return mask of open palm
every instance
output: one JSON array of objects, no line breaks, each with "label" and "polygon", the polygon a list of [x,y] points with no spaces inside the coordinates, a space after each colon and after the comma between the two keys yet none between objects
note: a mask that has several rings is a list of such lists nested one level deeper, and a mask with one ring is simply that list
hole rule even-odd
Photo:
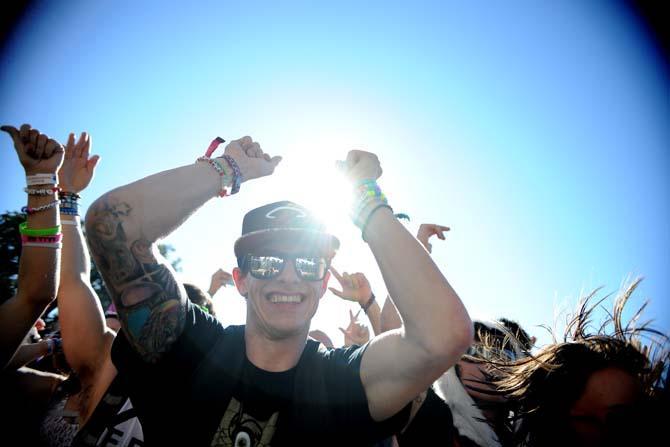
[{"label": "open palm", "polygon": [[100,158],[98,155],[89,156],[91,144],[90,136],[84,131],[76,141],[73,133],[70,134],[65,148],[65,158],[62,166],[59,172],[59,184],[63,191],[78,193],[85,189],[90,183],[93,177],[96,166]]}]

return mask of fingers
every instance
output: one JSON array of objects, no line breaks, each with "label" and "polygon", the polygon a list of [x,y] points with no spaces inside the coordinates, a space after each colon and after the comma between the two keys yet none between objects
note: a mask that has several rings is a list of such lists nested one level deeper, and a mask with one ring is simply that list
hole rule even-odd
[{"label": "fingers", "polygon": [[346,299],[343,293],[344,292],[338,291],[338,290],[331,287],[329,287],[329,289],[332,293],[340,298]]},{"label": "fingers", "polygon": [[65,159],[69,159],[73,158],[74,154],[74,148],[75,140],[74,133],[70,132],[68,138],[65,148]]},{"label": "fingers", "polygon": [[78,158],[84,157],[84,154],[88,159],[89,147],[89,138],[87,132],[82,132],[79,137],[75,146],[75,152],[74,156]]},{"label": "fingers", "polygon": [[335,268],[335,267],[331,265],[330,268],[330,270],[339,282],[342,284],[343,280],[342,276],[340,274]]},{"label": "fingers", "polygon": [[0,127],[1,130],[9,134],[15,146],[20,143],[20,135],[18,129],[12,126],[8,125],[3,125],[5,126]]},{"label": "fingers", "polygon": [[252,138],[249,136],[245,136],[241,138],[237,140],[236,140],[240,145],[243,149],[248,145],[252,143]]},{"label": "fingers", "polygon": [[49,157],[50,156],[57,152],[62,151],[62,146],[56,140],[52,139],[48,139],[48,140],[45,146],[45,153],[50,153]]},{"label": "fingers", "polygon": [[244,147],[245,153],[250,157],[261,157],[263,154],[259,143],[255,142],[252,143]]},{"label": "fingers", "polygon": [[29,150],[33,155],[33,157],[39,160],[43,157],[44,147],[37,148],[37,144],[40,134],[37,129],[32,129],[29,133]]},{"label": "fingers", "polygon": [[20,139],[23,144],[27,144],[29,141],[30,132],[31,126],[27,124],[23,124],[20,128]]},{"label": "fingers", "polygon": [[93,173],[101,157],[97,155],[93,155],[86,163],[86,168],[88,172]]}]

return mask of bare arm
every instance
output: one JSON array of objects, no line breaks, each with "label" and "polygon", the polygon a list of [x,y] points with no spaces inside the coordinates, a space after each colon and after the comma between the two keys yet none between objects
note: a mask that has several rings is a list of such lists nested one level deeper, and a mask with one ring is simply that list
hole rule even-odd
[{"label": "bare arm", "polygon": [[49,341],[43,339],[33,343],[28,343],[20,345],[16,352],[8,364],[6,369],[12,370],[17,369],[49,353]]},{"label": "bare arm", "polygon": [[[175,229],[207,201],[217,195],[220,189],[220,178],[214,169],[206,163],[197,163],[156,174],[114,190],[102,196],[88,210],[86,222],[87,235],[92,254],[110,292],[126,335],[134,349],[147,361],[155,361],[168,350],[181,333],[184,326],[187,298],[184,288],[175,278],[171,267],[158,253],[155,243]],[[271,174],[280,160],[279,156],[272,159],[262,152],[259,145],[246,136],[229,144],[225,152],[236,160],[242,173],[243,181]]]},{"label": "bare arm", "polygon": [[[63,236],[63,242],[60,284],[58,295],[59,319],[65,355],[69,364],[85,382],[93,381],[107,358],[114,336],[113,332],[106,327],[103,311],[97,296],[90,284],[90,261],[81,228],[79,216],[63,213],[61,216]],[[59,173],[59,183],[64,193],[79,193],[87,187],[93,176],[95,167],[99,158],[95,156],[89,158],[90,137],[84,132],[75,144],[74,135],[70,134],[65,150],[65,161]]]},{"label": "bare arm", "polygon": [[[60,249],[24,246],[21,253],[18,280],[17,294],[0,305],[0,370],[4,368],[12,357],[27,333],[57,294]],[[1,127],[11,136],[20,161],[24,168],[26,175],[45,173],[55,175],[62,162],[63,154],[61,145],[24,123],[20,131],[10,126]],[[53,227],[59,224],[58,206],[45,210],[27,216],[27,227],[31,229],[41,229]],[[34,208],[46,205],[56,199],[57,195],[32,195],[28,195],[28,208]],[[33,186],[32,188],[52,188],[54,184]]]},{"label": "bare arm", "polygon": [[[376,259],[390,294],[393,298],[404,323],[402,328],[385,333],[372,340],[362,360],[361,375],[372,417],[376,420],[383,420],[396,413],[423,391],[446,370],[456,362],[469,345],[473,336],[472,324],[464,305],[426,251],[395,217],[389,208],[380,208],[369,217],[365,233],[365,237]],[[379,177],[382,171],[375,155],[359,151],[350,151],[346,164],[350,178],[354,181]]]}]

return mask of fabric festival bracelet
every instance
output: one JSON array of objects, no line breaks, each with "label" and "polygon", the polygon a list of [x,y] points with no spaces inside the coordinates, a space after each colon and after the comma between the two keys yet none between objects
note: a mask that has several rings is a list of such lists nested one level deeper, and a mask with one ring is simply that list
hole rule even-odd
[{"label": "fabric festival bracelet", "polygon": [[34,242],[45,243],[57,243],[61,242],[63,234],[59,233],[55,235],[45,236],[28,236],[22,235],[21,237],[22,243]]},{"label": "fabric festival bracelet", "polygon": [[60,225],[55,226],[42,229],[31,229],[27,227],[27,222],[24,222],[19,225],[19,230],[21,235],[32,236],[50,236],[58,234],[62,231]]},{"label": "fabric festival bracelet", "polygon": [[50,195],[54,195],[58,192],[60,192],[60,188],[56,186],[54,186],[54,187],[46,189],[36,189],[24,188],[24,192],[25,192],[29,195],[45,196]]},{"label": "fabric festival bracelet", "polygon": [[21,245],[24,247],[38,247],[51,248],[58,249],[62,248],[62,243],[44,243],[32,242],[28,242]]},{"label": "fabric festival bracelet", "polygon": [[45,174],[38,174],[30,175],[26,176],[26,180],[27,186],[44,185],[57,185],[57,178],[56,174],[49,174],[43,173]]},{"label": "fabric festival bracelet", "polygon": [[30,215],[50,209],[58,206],[60,202],[58,201],[60,200],[56,200],[44,205],[33,208],[27,206],[23,207],[22,207],[21,211],[29,215]]}]

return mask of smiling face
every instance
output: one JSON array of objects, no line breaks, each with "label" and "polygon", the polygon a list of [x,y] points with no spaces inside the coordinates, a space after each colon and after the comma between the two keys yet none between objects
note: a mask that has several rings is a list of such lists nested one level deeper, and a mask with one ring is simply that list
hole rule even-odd
[{"label": "smiling face", "polygon": [[312,317],[315,315],[319,301],[325,292],[329,274],[322,280],[314,281],[307,281],[300,278],[295,269],[294,257],[316,257],[320,255],[307,246],[301,246],[285,241],[274,241],[256,249],[253,254],[260,256],[272,255],[285,258],[283,269],[277,276],[271,279],[257,279],[249,273],[236,268],[233,273],[236,285],[240,294],[247,297],[247,327],[252,330],[256,330],[271,339],[281,339],[298,335],[307,335]]}]

